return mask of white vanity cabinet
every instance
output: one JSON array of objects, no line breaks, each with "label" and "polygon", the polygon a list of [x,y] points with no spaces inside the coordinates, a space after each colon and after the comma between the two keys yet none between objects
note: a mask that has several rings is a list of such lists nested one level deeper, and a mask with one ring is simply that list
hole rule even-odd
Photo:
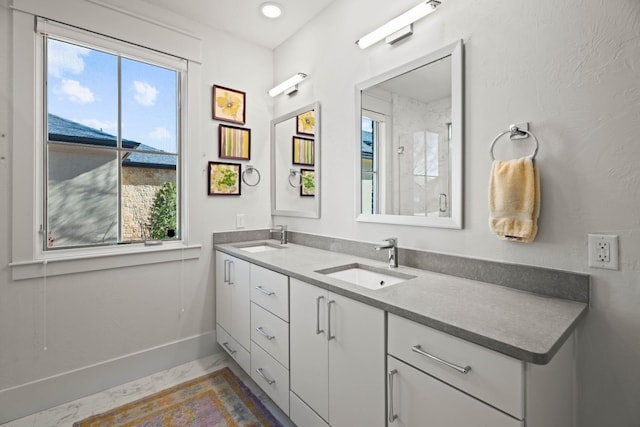
[{"label": "white vanity cabinet", "polygon": [[370,427],[385,426],[385,314],[381,310],[298,280],[290,278],[290,348],[291,420],[298,425],[342,427],[365,426]]},{"label": "white vanity cabinet", "polygon": [[548,365],[532,365],[395,315],[388,314],[387,398],[389,427],[410,427],[430,424],[439,427],[455,427],[467,425],[494,427],[571,427],[573,423],[573,347],[570,339]]},{"label": "white vanity cabinet", "polygon": [[217,341],[224,349],[246,372],[250,372],[250,264],[244,260],[216,251],[216,307]]}]

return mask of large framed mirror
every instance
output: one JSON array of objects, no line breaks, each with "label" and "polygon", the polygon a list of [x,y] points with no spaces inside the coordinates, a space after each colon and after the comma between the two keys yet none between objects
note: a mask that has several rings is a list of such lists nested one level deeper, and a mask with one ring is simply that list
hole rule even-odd
[{"label": "large framed mirror", "polygon": [[462,229],[463,175],[463,42],[459,41],[356,85],[357,171],[357,221]]},{"label": "large framed mirror", "polygon": [[271,121],[271,199],[272,215],[320,218],[320,143],[321,139],[320,130],[320,104],[316,102],[281,116]]}]

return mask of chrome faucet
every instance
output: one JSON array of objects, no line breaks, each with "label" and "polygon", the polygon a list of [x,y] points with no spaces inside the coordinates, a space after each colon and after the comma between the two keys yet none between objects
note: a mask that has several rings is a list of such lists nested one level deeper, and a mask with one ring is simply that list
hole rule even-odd
[{"label": "chrome faucet", "polygon": [[388,243],[385,245],[376,245],[374,249],[378,251],[384,249],[389,249],[388,255],[389,265],[390,268],[398,268],[398,251],[397,244],[398,238],[388,238],[384,240]]},{"label": "chrome faucet", "polygon": [[287,244],[288,242],[287,229],[287,225],[275,225],[273,226],[278,228],[273,228],[269,231],[276,232],[274,231],[279,231],[280,233],[280,243],[283,244]]}]

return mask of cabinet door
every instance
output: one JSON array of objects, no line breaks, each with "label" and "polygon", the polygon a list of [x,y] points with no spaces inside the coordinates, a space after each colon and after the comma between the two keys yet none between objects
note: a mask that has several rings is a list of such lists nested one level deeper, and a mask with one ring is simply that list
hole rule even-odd
[{"label": "cabinet door", "polygon": [[326,328],[327,291],[291,277],[290,282],[290,382],[292,391],[325,420],[328,420],[328,401],[329,397],[328,384],[328,350]]},{"label": "cabinet door", "polygon": [[250,349],[250,266],[249,262],[216,251],[216,323],[223,327],[235,340],[247,350]]},{"label": "cabinet door", "polygon": [[228,283],[229,256],[220,252],[216,252],[215,282],[216,296],[216,323],[223,327],[227,332],[231,333],[232,327],[231,303],[232,299],[232,287]]},{"label": "cabinet door", "polygon": [[329,424],[333,427],[342,427],[365,426],[370,427],[385,426],[385,320],[383,311],[362,303],[330,292],[328,305],[330,330],[329,351]]},{"label": "cabinet door", "polygon": [[414,427],[418,426],[451,427],[469,426],[488,427],[523,427],[524,423],[503,413],[424,373],[394,358],[389,355],[387,369],[391,373],[388,386],[388,417],[397,416],[394,420],[389,420],[388,427]]},{"label": "cabinet door", "polygon": [[245,349],[250,350],[250,263],[230,256],[229,267],[229,278],[232,291],[231,311],[232,321],[231,334]]}]

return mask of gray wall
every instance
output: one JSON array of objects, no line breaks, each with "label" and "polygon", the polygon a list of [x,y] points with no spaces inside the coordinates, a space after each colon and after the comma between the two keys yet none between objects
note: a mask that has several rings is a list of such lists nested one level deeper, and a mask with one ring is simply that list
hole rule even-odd
[{"label": "gray wall", "polygon": [[[291,229],[374,242],[393,235],[399,237],[399,246],[590,273],[592,277],[592,308],[579,330],[578,369],[578,410],[581,427],[618,426],[640,426],[640,314],[640,143],[640,3],[636,0],[564,0],[483,0],[445,1],[437,12],[414,25],[414,35],[393,47],[381,43],[361,52],[353,42],[380,24],[415,5],[416,1],[351,0],[335,2],[316,20],[275,50],[276,80],[302,69],[311,75],[300,87],[296,99],[279,98],[275,110],[283,112],[317,99],[322,103],[323,119],[322,157],[331,172],[323,173],[322,214],[321,220],[285,219]],[[354,85],[459,39],[464,39],[466,68],[465,89],[465,228],[460,231],[355,223],[355,139]],[[542,198],[538,237],[530,244],[499,241],[488,229],[487,185],[491,164],[488,149],[493,138],[511,123],[528,121],[541,143],[537,159],[541,175]],[[595,231],[620,235],[621,271],[590,269],[587,265],[587,234]]]}]

